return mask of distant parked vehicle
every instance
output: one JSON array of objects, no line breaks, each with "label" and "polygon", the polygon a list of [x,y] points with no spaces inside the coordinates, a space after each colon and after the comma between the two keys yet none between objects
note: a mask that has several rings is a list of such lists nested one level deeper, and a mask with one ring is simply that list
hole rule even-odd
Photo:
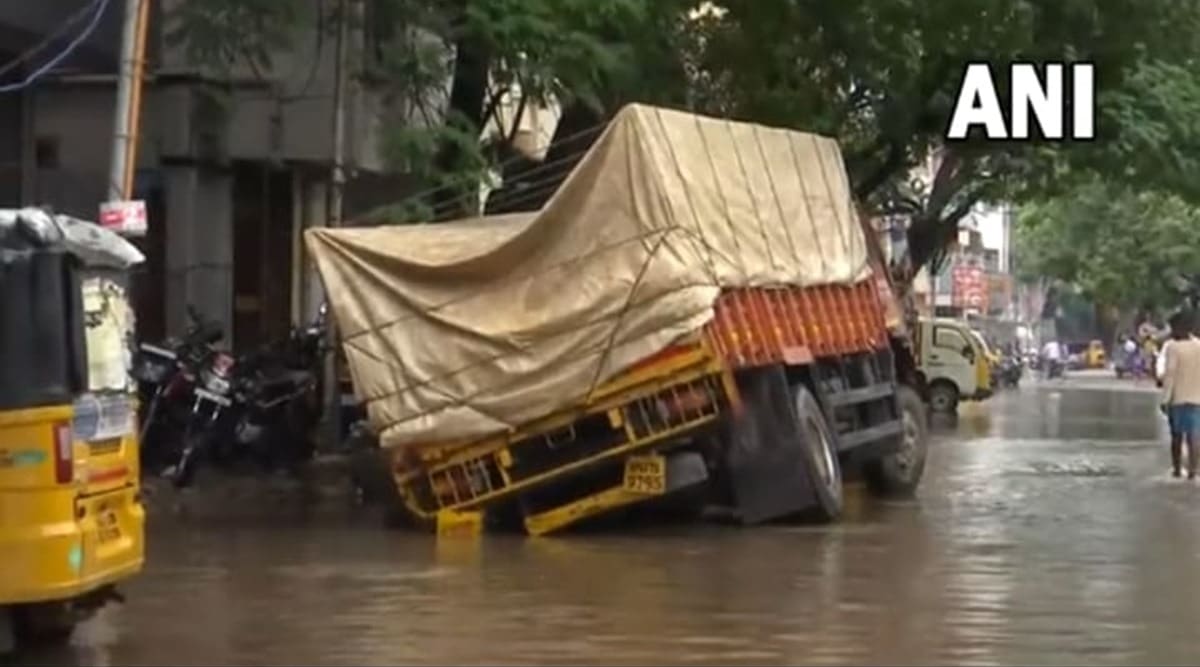
[{"label": "distant parked vehicle", "polygon": [[992,395],[991,367],[985,342],[960,320],[945,318],[921,318],[917,330],[918,367],[929,388],[929,405],[934,412],[954,414],[960,401],[981,401]]},{"label": "distant parked vehicle", "polygon": [[1024,373],[1024,364],[1021,358],[1015,354],[1005,354],[1001,359],[997,376],[997,383],[1000,387],[1011,388],[1018,387],[1021,379]]}]

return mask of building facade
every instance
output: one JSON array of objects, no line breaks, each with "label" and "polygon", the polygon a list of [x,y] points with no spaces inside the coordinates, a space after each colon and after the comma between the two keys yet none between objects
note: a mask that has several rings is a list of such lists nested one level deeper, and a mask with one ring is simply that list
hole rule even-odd
[{"label": "building facade", "polygon": [[[335,20],[335,0],[320,0],[314,25],[302,27],[304,35],[326,33],[324,39],[297,38],[289,52],[275,54],[270,72],[238,67],[216,79],[189,60],[185,50],[170,39],[172,10],[185,0],[154,0],[151,6],[134,197],[147,201],[149,232],[138,241],[148,259],[133,282],[141,336],[153,339],[186,326],[188,305],[223,323],[237,346],[250,346],[284,335],[289,327],[314,315],[321,289],[300,241],[305,228],[326,224],[329,177],[333,151],[335,52],[329,24]],[[45,205],[92,220],[107,193],[113,130],[122,3],[111,0],[96,31],[73,56],[33,84],[0,100],[0,206]],[[345,99],[345,163],[349,171],[343,206],[347,220],[418,190],[412,179],[387,167],[382,152],[384,124],[415,122],[412,109],[351,75]],[[76,0],[45,0],[0,5],[0,63],[11,63],[56,30],[80,7]],[[369,59],[380,57],[370,21],[353,21],[348,31],[349,72],[360,72]],[[522,126],[512,134],[528,144],[553,131],[556,117],[538,108],[513,120]],[[44,57],[40,54],[0,78],[0,82],[19,81]],[[44,49],[50,56],[63,48],[61,38]],[[359,12],[369,11],[370,0],[350,3]]]}]

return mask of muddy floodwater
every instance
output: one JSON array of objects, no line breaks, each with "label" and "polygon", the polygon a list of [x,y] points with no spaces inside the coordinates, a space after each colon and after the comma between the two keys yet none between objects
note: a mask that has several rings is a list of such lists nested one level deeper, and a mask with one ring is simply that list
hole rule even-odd
[{"label": "muddy floodwater", "polygon": [[78,630],[69,650],[19,657],[20,664],[372,664],[481,663],[728,664],[732,663],[1181,664],[1200,660],[1200,484],[1171,479],[1155,392],[1094,378],[1021,388],[978,406],[964,406],[957,423],[938,422],[926,480],[916,501],[882,504],[851,488],[847,518],[838,525],[753,528],[687,526],[543,539],[490,536],[480,542],[437,542],[428,536],[381,531],[373,524],[336,513],[320,519],[154,520],[146,572],[124,588],[127,604],[109,608]]}]

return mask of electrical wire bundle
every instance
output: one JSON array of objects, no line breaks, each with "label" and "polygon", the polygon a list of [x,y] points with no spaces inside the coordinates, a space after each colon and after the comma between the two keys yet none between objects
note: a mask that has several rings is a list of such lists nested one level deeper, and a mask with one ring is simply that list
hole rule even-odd
[{"label": "electrical wire bundle", "polygon": [[25,64],[36,59],[53,44],[73,30],[80,22],[85,24],[62,50],[36,67],[20,80],[5,84],[0,84],[0,93],[8,93],[19,92],[28,88],[62,64],[84,42],[95,32],[109,5],[111,0],[94,0],[77,10],[52,32],[39,42],[19,55],[11,61],[0,66],[0,80]]},{"label": "electrical wire bundle", "polygon": [[[596,138],[609,124],[603,122],[551,142],[537,150],[545,151],[546,159],[541,162],[534,162],[526,168],[520,168],[521,163],[530,164],[529,158],[522,156],[513,157],[492,166],[492,170],[502,175],[504,184],[487,195],[484,215],[537,211],[555,193],[580,159],[590,150]],[[383,208],[388,209],[400,209],[433,201],[438,211],[474,210],[478,204],[479,193],[473,188],[456,189],[440,184],[414,193]],[[387,222],[386,217],[368,213],[366,218],[378,222]],[[565,149],[562,155],[554,155],[555,149]]]}]

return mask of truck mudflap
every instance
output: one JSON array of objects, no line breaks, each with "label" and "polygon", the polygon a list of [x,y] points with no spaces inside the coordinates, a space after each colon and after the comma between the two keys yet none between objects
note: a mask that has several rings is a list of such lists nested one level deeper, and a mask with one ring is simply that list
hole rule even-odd
[{"label": "truck mudflap", "polygon": [[833,519],[840,515],[842,507],[842,480],[835,435],[826,422],[823,412],[813,395],[802,385],[790,386],[783,367],[770,367],[739,373],[739,390],[746,408],[740,416],[729,423],[726,435],[726,461],[736,515],[743,524],[757,524],[814,511],[824,519]]}]

